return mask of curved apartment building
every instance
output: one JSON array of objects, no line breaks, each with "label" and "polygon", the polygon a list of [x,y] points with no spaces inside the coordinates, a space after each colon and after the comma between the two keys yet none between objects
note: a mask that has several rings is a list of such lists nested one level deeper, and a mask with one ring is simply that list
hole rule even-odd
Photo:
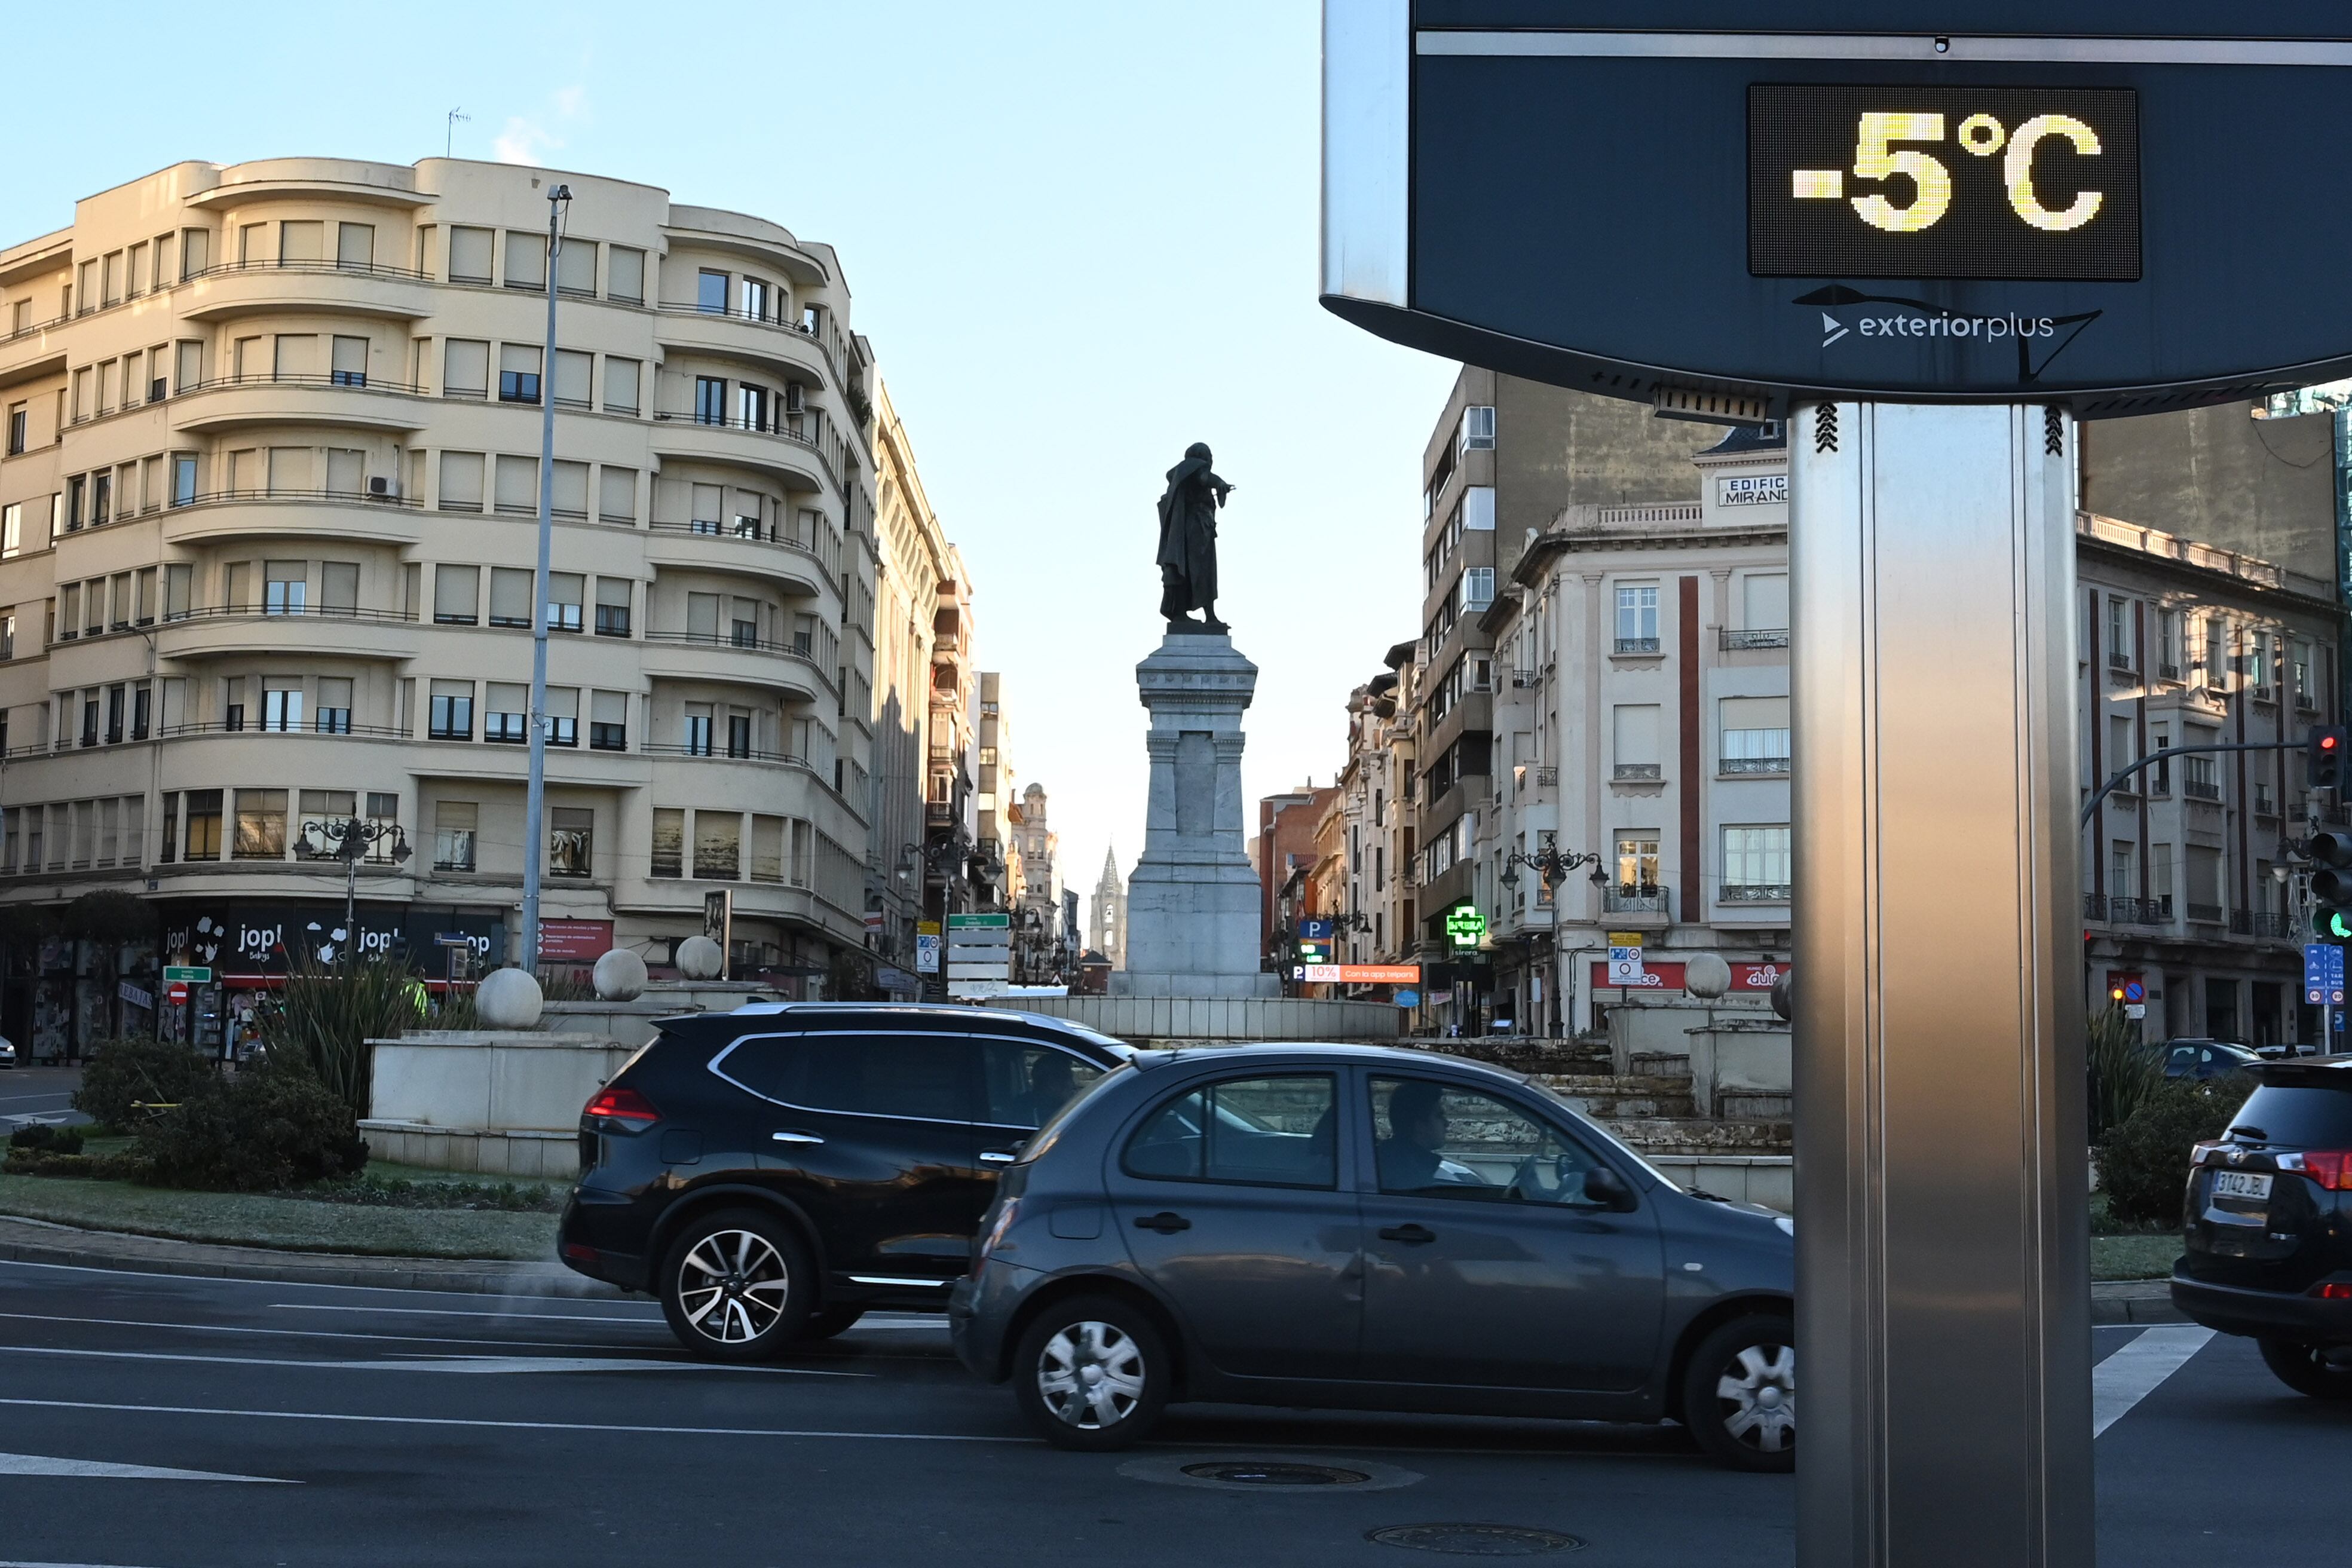
[{"label": "curved apartment building", "polygon": [[[560,346],[545,363],[547,172],[437,158],[411,166],[292,158],[227,166],[184,163],[79,203],[73,227],[0,251],[0,901],[54,903],[107,886],[148,895],[163,913],[163,961],[205,964],[234,987],[308,948],[465,939],[487,961],[509,951],[527,853],[542,855],[551,955],[584,958],[615,942],[666,963],[669,943],[731,906],[732,965],[813,994],[864,947],[875,799],[873,373],[835,252],[759,217],[674,204],[661,189],[576,174],[557,275]],[[532,614],[551,620],[547,843],[522,843]],[[345,868],[309,824],[352,818],[397,826],[358,867],[359,931],[341,936]],[[542,396],[556,405],[550,603],[531,605]]]}]

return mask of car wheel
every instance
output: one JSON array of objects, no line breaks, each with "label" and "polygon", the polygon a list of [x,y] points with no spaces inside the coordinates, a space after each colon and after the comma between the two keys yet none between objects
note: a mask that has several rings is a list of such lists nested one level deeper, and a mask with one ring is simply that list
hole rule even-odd
[{"label": "car wheel", "polygon": [[1144,1314],[1122,1301],[1104,1297],[1077,1298],[1050,1307],[1025,1330],[1015,1353],[1013,1384],[1023,1412],[1049,1442],[1066,1448],[1097,1451],[1123,1448],[1141,1439],[1157,1425],[1168,1400],[1173,1364],[1160,1332]]},{"label": "car wheel", "polygon": [[666,1318],[678,1341],[698,1356],[717,1361],[749,1362],[774,1357],[798,1337],[807,1319],[814,1278],[804,1247],[782,1224],[757,1210],[730,1210],[694,1220],[671,1246],[661,1268],[657,1286]]},{"label": "car wheel", "polygon": [[2288,1387],[2306,1396],[2327,1400],[2352,1400],[2352,1351],[2338,1350],[2336,1353],[2344,1359],[2332,1361],[2326,1348],[2265,1337],[2257,1342],[2264,1364]]},{"label": "car wheel", "polygon": [[845,1331],[865,1317],[866,1309],[860,1307],[836,1306],[821,1310],[810,1316],[799,1337],[803,1341],[811,1342],[830,1339]]},{"label": "car wheel", "polygon": [[1734,1468],[1783,1473],[1794,1468],[1796,1439],[1793,1320],[1779,1315],[1756,1315],[1727,1322],[1709,1333],[1693,1352],[1684,1377],[1682,1419],[1700,1446],[1719,1463]]}]

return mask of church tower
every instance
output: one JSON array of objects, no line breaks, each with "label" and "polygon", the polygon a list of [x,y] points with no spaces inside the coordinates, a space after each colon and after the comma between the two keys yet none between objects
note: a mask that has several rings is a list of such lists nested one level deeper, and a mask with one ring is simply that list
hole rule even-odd
[{"label": "church tower", "polygon": [[1107,851],[1105,865],[1093,894],[1087,946],[1108,958],[1113,970],[1124,970],[1127,916],[1127,899],[1125,887],[1118,872],[1115,847]]}]

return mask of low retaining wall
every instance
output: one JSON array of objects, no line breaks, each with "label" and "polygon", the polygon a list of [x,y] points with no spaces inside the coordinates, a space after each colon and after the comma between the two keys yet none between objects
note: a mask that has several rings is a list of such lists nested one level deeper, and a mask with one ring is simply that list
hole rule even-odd
[{"label": "low retaining wall", "polygon": [[1323,1042],[1337,1043],[1391,1043],[1398,1037],[1406,1011],[1386,1003],[1286,998],[1071,996],[1003,998],[990,1005],[1071,1020],[1139,1047],[1228,1043]]},{"label": "low retaining wall", "polygon": [[1786,1214],[1793,1212],[1793,1163],[1790,1155],[1696,1155],[1644,1152],[1645,1159],[1680,1186],[1703,1190],[1727,1199],[1759,1205]]},{"label": "low retaining wall", "polygon": [[493,1176],[574,1179],[579,1175],[578,1133],[541,1130],[463,1130],[372,1118],[358,1124],[373,1157],[430,1169],[472,1173]]}]

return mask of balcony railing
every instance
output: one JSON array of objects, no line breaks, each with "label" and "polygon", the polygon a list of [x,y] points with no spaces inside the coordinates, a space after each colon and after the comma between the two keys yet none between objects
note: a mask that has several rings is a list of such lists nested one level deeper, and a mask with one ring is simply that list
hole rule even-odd
[{"label": "balcony railing", "polygon": [[2188,798],[2215,803],[2221,801],[2221,788],[2218,783],[2188,778],[2182,784],[2182,794]]},{"label": "balcony railing", "polygon": [[1538,787],[1549,788],[1557,786],[1559,771],[1556,765],[1538,765],[1533,770],[1535,783]]},{"label": "balcony railing", "polygon": [[1726,774],[1786,774],[1791,772],[1791,759],[1786,755],[1774,757],[1727,758],[1723,760],[1721,772]]},{"label": "balcony railing", "polygon": [[1614,638],[1613,652],[1617,654],[1657,654],[1660,650],[1660,639],[1654,637],[1621,637]]},{"label": "balcony railing", "polygon": [[155,731],[161,739],[210,734],[326,735],[404,740],[410,738],[410,731],[395,726],[337,722],[332,728],[321,728],[310,723],[270,726],[258,721],[204,721],[163,725]]},{"label": "balcony railing", "polygon": [[2186,904],[2187,919],[2192,922],[2219,924],[2224,921],[2224,910],[2221,905],[2190,901]]},{"label": "balcony railing", "polygon": [[1789,648],[1790,634],[1789,628],[1738,628],[1719,627],[1719,649],[1723,651]]},{"label": "balcony railing", "polygon": [[2119,651],[2110,651],[2108,658],[2108,667],[2112,671],[2129,672],[2136,668],[2131,655]]},{"label": "balcony railing", "polygon": [[1661,763],[1621,763],[1613,765],[1612,779],[1619,781],[1654,781],[1662,779],[1663,772]]},{"label": "balcony railing", "polygon": [[722,742],[707,745],[675,743],[646,743],[639,750],[648,755],[685,757],[713,760],[731,760],[807,765],[805,760],[785,752],[746,748],[730,748]]},{"label": "balcony railing", "polygon": [[[2107,910],[2105,918],[2115,923],[2157,926],[2169,923],[2171,917],[2171,900],[2168,895],[2159,898],[2141,899],[2124,896],[2112,897],[2105,900]],[[2086,904],[2096,895],[2086,895]]]},{"label": "balcony railing", "polygon": [[2082,895],[2082,918],[2087,921],[2103,922],[2108,920],[2110,900],[2100,894],[2086,892]]},{"label": "balcony railing", "polygon": [[1792,896],[1791,884],[1727,884],[1720,887],[1719,901],[1727,903],[1789,902]]},{"label": "balcony railing", "polygon": [[414,612],[310,605],[273,607],[257,602],[236,605],[195,607],[166,612],[162,619],[167,624],[218,618],[320,619],[400,624],[415,622],[417,618]]},{"label": "balcony railing", "polygon": [[1664,915],[1670,913],[1669,889],[1660,887],[1621,886],[1603,890],[1603,910],[1609,913]]},{"label": "balcony railing", "polygon": [[422,498],[404,498],[394,494],[318,489],[294,489],[263,488],[259,489],[228,489],[184,494],[168,501],[167,510],[176,510],[194,506],[257,501],[294,501],[367,504],[422,508]]}]

